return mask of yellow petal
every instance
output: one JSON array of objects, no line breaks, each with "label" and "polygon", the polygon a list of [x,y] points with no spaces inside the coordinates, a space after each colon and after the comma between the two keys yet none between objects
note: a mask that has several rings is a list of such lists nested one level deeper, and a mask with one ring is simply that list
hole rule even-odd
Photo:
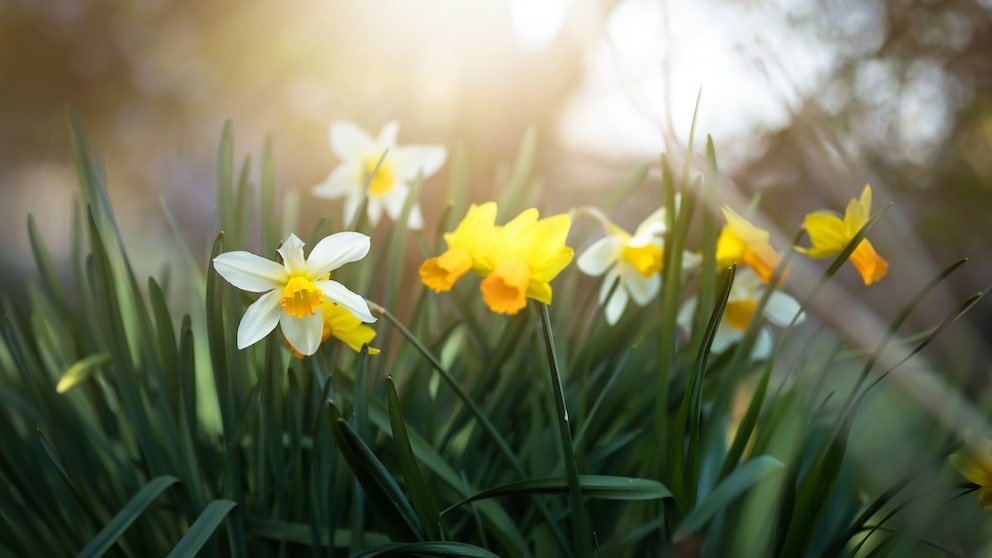
[{"label": "yellow petal", "polygon": [[730,227],[726,226],[722,229],[717,241],[716,262],[717,266],[721,268],[725,268],[742,261],[744,252],[747,246],[741,239],[734,234]]},{"label": "yellow petal", "polygon": [[457,246],[448,250],[440,256],[429,259],[420,266],[419,273],[423,283],[436,292],[442,292],[450,290],[454,283],[472,268],[473,260],[471,253],[465,248]]},{"label": "yellow petal", "polygon": [[887,274],[888,266],[887,261],[878,255],[871,244],[867,239],[863,239],[852,253],[849,259],[861,276],[865,285],[869,285],[881,279]]},{"label": "yellow petal", "polygon": [[[331,304],[329,308],[322,307],[322,315],[324,319],[324,338],[332,336],[345,343],[356,352],[360,352],[362,345],[369,344],[374,338],[376,334],[374,329],[365,325],[349,311],[341,305]],[[377,354],[380,350],[370,347],[369,354]]]},{"label": "yellow petal", "polygon": [[761,279],[763,283],[768,283],[780,262],[780,257],[768,243],[753,245],[746,248],[743,255],[743,263],[755,271]]},{"label": "yellow petal", "polygon": [[977,459],[965,452],[956,452],[947,458],[965,479],[980,486],[992,486],[992,463],[983,462]]},{"label": "yellow petal", "polygon": [[727,226],[733,231],[734,235],[747,245],[763,243],[768,242],[769,236],[768,231],[756,227],[733,210],[727,206],[723,206],[722,211],[727,221]]},{"label": "yellow petal", "polygon": [[814,212],[806,215],[805,226],[812,245],[810,248],[796,248],[801,252],[813,258],[823,258],[838,254],[845,248],[850,239],[845,233],[845,226],[843,221],[835,215],[827,212]]},{"label": "yellow petal", "polygon": [[854,199],[850,200],[846,208],[844,222],[847,235],[851,238],[866,224],[870,215],[872,198],[870,186],[866,185],[859,199]]},{"label": "yellow petal", "polygon": [[526,307],[526,297],[530,281],[530,271],[525,261],[519,257],[510,257],[499,262],[495,267],[490,275],[484,279],[480,286],[485,302],[493,312],[505,314],[515,314]]}]

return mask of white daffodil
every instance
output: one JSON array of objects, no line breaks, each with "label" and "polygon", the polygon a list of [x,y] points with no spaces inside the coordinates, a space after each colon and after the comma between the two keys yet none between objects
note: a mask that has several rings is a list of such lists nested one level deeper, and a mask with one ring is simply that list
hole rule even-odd
[{"label": "white daffodil", "polygon": [[[723,316],[715,334],[710,350],[715,353],[721,352],[742,339],[763,294],[764,289],[773,287],[764,284],[758,274],[748,268],[738,268],[731,289]],[[776,290],[771,294],[763,313],[764,320],[780,327],[788,326],[800,310],[798,302],[786,293]],[[750,356],[755,359],[766,359],[770,354],[773,347],[773,338],[770,328],[766,325],[762,325]],[[697,301],[693,298],[687,301],[680,310],[677,319],[679,325],[685,329],[691,328]],[[795,323],[803,322],[805,315],[801,312]]]},{"label": "white daffodil", "polygon": [[320,305],[325,298],[347,309],[363,322],[370,323],[375,321],[365,300],[336,281],[328,279],[330,272],[345,264],[362,259],[370,249],[369,236],[355,232],[340,232],[324,238],[314,247],[308,258],[304,257],[302,241],[292,233],[278,250],[283,260],[282,265],[245,251],[237,251],[220,254],[213,261],[214,268],[224,279],[242,290],[264,294],[248,307],[238,327],[237,340],[239,349],[244,349],[266,336],[279,324],[287,340],[296,350],[305,355],[312,355],[320,345],[323,327]]},{"label": "white daffodil", "polygon": [[[596,276],[606,274],[599,292],[599,303],[605,305],[605,316],[608,324],[615,325],[631,299],[642,307],[658,295],[661,285],[661,273],[663,262],[663,249],[662,238],[665,232],[665,209],[661,208],[646,218],[631,235],[603,217],[603,222],[608,231],[608,235],[592,244],[577,260],[578,269],[589,275]],[[683,254],[683,270],[689,269],[699,263],[699,257],[688,252]],[[617,288],[613,289],[615,281],[619,281]]]},{"label": "white daffodil", "polygon": [[[350,121],[339,121],[331,124],[329,134],[331,149],[342,161],[323,182],[313,187],[313,195],[325,198],[345,197],[344,206],[344,218],[346,223],[351,223],[365,194],[368,198],[367,214],[372,225],[377,224],[384,210],[395,222],[399,217],[410,191],[410,182],[420,176],[425,178],[437,172],[446,160],[447,152],[446,147],[435,145],[417,145],[397,146],[396,141],[399,125],[395,121],[386,123],[376,139]],[[413,203],[406,225],[411,229],[418,230],[424,225],[419,203]]]}]

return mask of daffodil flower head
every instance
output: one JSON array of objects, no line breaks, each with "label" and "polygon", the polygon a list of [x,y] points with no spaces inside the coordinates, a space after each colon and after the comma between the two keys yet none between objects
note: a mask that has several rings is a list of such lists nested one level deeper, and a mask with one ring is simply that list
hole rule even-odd
[{"label": "daffodil flower head", "polygon": [[[721,322],[718,327],[711,346],[711,351],[715,353],[722,352],[742,339],[756,313],[765,289],[774,287],[766,284],[758,274],[749,268],[741,268],[736,272]],[[787,294],[777,289],[771,294],[761,316],[770,323],[780,327],[788,326],[797,314],[796,323],[801,323],[805,318],[797,301]],[[771,331],[767,325],[762,325],[750,356],[755,359],[765,359],[770,355],[773,347],[773,339]],[[688,300],[680,309],[676,322],[685,329],[689,329],[692,323],[697,301],[693,298]]]},{"label": "daffodil flower head", "polygon": [[[831,212],[823,211],[806,214],[805,225],[812,247],[796,249],[812,258],[824,258],[834,256],[842,252],[867,222],[871,214],[872,196],[870,185],[865,185],[860,198],[849,200],[843,219]],[[848,259],[858,271],[866,285],[877,282],[887,274],[888,262],[878,255],[870,241],[865,237],[859,243]]]},{"label": "daffodil flower head", "polygon": [[[665,208],[661,208],[650,215],[638,226],[633,235],[609,221],[604,222],[608,235],[594,242],[578,259],[576,264],[582,272],[594,276],[606,274],[599,290],[599,303],[605,305],[605,317],[608,324],[616,324],[631,298],[639,306],[644,306],[658,295],[661,285],[661,273],[663,266],[663,241]],[[689,253],[683,257],[683,265],[691,267],[696,262]],[[620,282],[614,290],[613,285]]]},{"label": "daffodil flower head", "polygon": [[485,277],[480,286],[484,301],[493,312],[505,314],[515,314],[526,307],[528,297],[548,305],[552,300],[552,289],[549,282],[572,260],[574,250],[564,244],[572,221],[568,215],[562,214],[538,220],[539,212],[532,208],[523,212],[504,226],[482,231],[476,253],[477,271]]},{"label": "daffodil flower head", "polygon": [[[360,352],[363,345],[368,345],[376,336],[375,330],[367,326],[346,308],[323,297],[320,306],[320,311],[323,323],[323,327],[321,335],[321,343],[333,336],[346,344],[356,352]],[[302,359],[304,355],[297,350],[286,339],[285,344],[293,353],[296,358]],[[373,355],[380,353],[379,349],[369,347],[368,352]]]},{"label": "daffodil flower head", "polygon": [[951,463],[965,479],[978,486],[977,496],[981,505],[987,510],[992,509],[992,441],[987,438],[971,444],[965,448],[947,457]]},{"label": "daffodil flower head", "polygon": [[476,262],[476,252],[486,238],[491,237],[495,228],[495,222],[497,207],[493,201],[480,205],[472,205],[466,215],[453,232],[443,234],[448,250],[439,256],[427,260],[419,267],[419,273],[423,283],[436,292],[449,291],[455,282],[471,270],[480,271]]},{"label": "daffodil flower head", "polygon": [[237,335],[238,349],[244,349],[267,335],[279,324],[287,340],[296,350],[305,355],[314,354],[321,343],[324,323],[323,306],[325,300],[340,305],[362,322],[370,323],[375,321],[365,300],[338,282],[329,278],[329,273],[343,265],[364,258],[370,247],[369,237],[356,232],[340,232],[324,238],[315,246],[308,257],[303,256],[304,243],[292,233],[278,250],[283,262],[277,263],[245,251],[237,251],[220,254],[213,261],[214,268],[223,278],[236,287],[249,292],[264,293],[248,307],[239,325]]},{"label": "daffodil flower head", "polygon": [[722,211],[727,223],[722,229],[717,242],[716,264],[720,267],[728,267],[735,264],[747,266],[756,272],[764,283],[768,283],[781,258],[768,242],[769,236],[768,231],[758,228],[727,206],[723,206]]},{"label": "daffodil flower head", "polygon": [[[341,161],[324,181],[313,187],[313,195],[325,198],[344,197],[344,218],[346,223],[351,222],[359,208],[364,197],[368,197],[367,214],[372,225],[376,225],[385,211],[394,221],[399,218],[410,192],[410,183],[419,177],[426,178],[437,172],[446,160],[447,152],[445,147],[437,145],[414,145],[398,146],[396,141],[399,125],[395,121],[387,123],[375,139],[351,121],[338,121],[330,125],[329,138],[332,151]],[[423,220],[419,203],[413,203],[408,217],[407,226],[414,231],[422,228]]]}]

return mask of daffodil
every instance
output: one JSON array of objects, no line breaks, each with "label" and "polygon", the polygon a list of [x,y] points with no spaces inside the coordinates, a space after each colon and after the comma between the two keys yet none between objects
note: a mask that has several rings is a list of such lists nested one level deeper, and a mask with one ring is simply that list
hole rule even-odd
[{"label": "daffodil", "polygon": [[538,209],[527,209],[502,227],[481,231],[475,259],[479,273],[485,276],[480,286],[484,301],[493,312],[514,315],[526,307],[528,297],[551,305],[552,293],[550,282],[573,258],[573,250],[565,244],[571,221],[569,215],[561,214],[538,220]]},{"label": "daffodil", "polygon": [[[369,134],[350,121],[339,121],[331,124],[329,134],[331,149],[341,162],[324,181],[313,188],[313,195],[328,198],[344,197],[344,218],[346,223],[350,223],[361,204],[364,195],[368,195],[367,214],[372,225],[377,224],[384,210],[394,221],[399,218],[410,191],[410,183],[419,176],[426,178],[438,171],[446,160],[447,152],[446,147],[435,145],[415,145],[397,146],[396,141],[399,125],[395,121],[387,123],[376,138],[372,138]],[[418,203],[413,203],[408,218],[407,225],[410,229],[419,230],[423,223],[421,211]]]},{"label": "daffodil", "polygon": [[484,301],[493,312],[514,315],[526,306],[528,297],[550,305],[552,297],[550,282],[572,259],[573,250],[564,244],[572,221],[564,214],[538,220],[539,214],[536,209],[526,210],[502,227],[493,225],[497,210],[496,203],[490,202],[479,206],[473,205],[455,231],[444,236],[449,249],[440,256],[429,259],[422,264],[419,271],[423,283],[437,292],[449,290],[455,282],[470,270],[484,277],[480,286]]},{"label": "daffodil", "polygon": [[[369,344],[374,338],[376,334],[374,329],[363,324],[363,322],[348,310],[324,297],[320,304],[320,311],[323,323],[321,338],[321,344],[332,336],[342,341],[355,351],[360,352],[363,345]],[[304,355],[297,350],[287,340],[286,345],[293,351],[295,358],[303,358]],[[380,350],[370,347],[368,349],[369,354],[378,354]]]},{"label": "daffodil", "polygon": [[[742,339],[759,305],[764,289],[773,287],[765,284],[759,275],[747,267],[737,270],[728,298],[722,319],[715,333],[710,351],[717,353],[721,352]],[[798,302],[787,294],[776,289],[771,295],[764,309],[763,318],[774,325],[782,327],[789,325],[800,309]],[[751,354],[752,359],[766,359],[771,352],[773,341],[771,330],[767,325],[762,325]],[[697,302],[694,298],[688,300],[680,310],[676,321],[685,329],[691,328]],[[795,323],[803,322],[805,314],[800,314]]]},{"label": "daffodil", "polygon": [[978,486],[977,496],[982,506],[986,509],[992,509],[992,440],[985,439],[962,450],[950,455],[949,459],[952,464],[964,478]]},{"label": "daffodil", "polygon": [[[807,214],[805,218],[805,226],[812,244],[810,248],[796,248],[801,252],[813,258],[824,258],[836,255],[843,251],[867,222],[871,213],[872,195],[870,186],[866,184],[859,199],[853,199],[848,203],[843,220],[833,212],[823,211]],[[851,254],[849,259],[861,276],[866,286],[881,279],[887,274],[888,262],[878,255],[869,240],[864,237]]]},{"label": "daffodil", "polygon": [[340,232],[324,238],[315,246],[308,257],[303,256],[304,243],[292,233],[277,251],[284,261],[280,264],[245,251],[237,251],[220,254],[213,261],[214,268],[225,279],[236,287],[249,292],[264,293],[248,307],[238,327],[237,342],[239,349],[244,349],[268,335],[278,324],[289,343],[303,355],[312,355],[321,343],[323,327],[322,305],[325,300],[341,305],[362,322],[370,323],[375,321],[364,299],[336,281],[329,279],[329,273],[343,265],[364,258],[370,247],[369,236],[354,232]]},{"label": "daffodil", "polygon": [[728,267],[735,264],[747,266],[755,271],[764,283],[768,283],[781,258],[768,242],[769,236],[768,231],[758,228],[727,206],[723,206],[722,211],[727,223],[722,229],[717,242],[716,264],[720,267]]},{"label": "daffodil", "polygon": [[[665,230],[665,208],[661,208],[649,216],[640,224],[632,235],[603,217],[603,223],[608,232],[607,236],[593,243],[576,261],[578,268],[588,275],[597,276],[606,274],[599,291],[599,302],[605,306],[605,317],[608,324],[616,324],[631,299],[642,307],[656,297],[661,287],[661,274],[663,263],[663,237]],[[683,256],[683,270],[693,267],[699,262],[696,255],[686,252]],[[617,287],[613,290],[613,285],[618,282]]]},{"label": "daffodil", "polygon": [[466,215],[453,232],[443,234],[448,249],[439,256],[427,260],[419,267],[419,273],[424,284],[436,292],[442,292],[450,290],[454,283],[470,270],[482,271],[477,262],[476,254],[483,238],[487,238],[493,234],[497,209],[495,202],[489,202],[482,205],[472,205]]}]

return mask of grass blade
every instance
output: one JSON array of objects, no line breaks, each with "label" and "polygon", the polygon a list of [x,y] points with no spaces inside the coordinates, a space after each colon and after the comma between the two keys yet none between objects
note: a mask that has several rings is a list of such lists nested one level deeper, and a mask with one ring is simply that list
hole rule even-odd
[{"label": "grass blade", "polygon": [[155,478],[148,482],[106,525],[77,555],[77,558],[86,558],[102,556],[143,512],[154,501],[167,489],[180,481],[175,476],[164,475]]},{"label": "grass blade", "polygon": [[203,511],[178,543],[167,556],[167,558],[177,558],[194,557],[214,533],[230,512],[237,505],[234,501],[223,499],[212,501]]}]

